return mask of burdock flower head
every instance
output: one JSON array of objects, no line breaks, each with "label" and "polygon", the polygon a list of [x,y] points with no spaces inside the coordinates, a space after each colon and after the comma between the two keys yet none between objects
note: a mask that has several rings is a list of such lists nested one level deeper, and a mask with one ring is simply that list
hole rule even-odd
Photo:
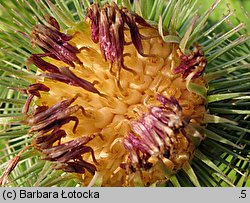
[{"label": "burdock flower head", "polygon": [[[37,13],[35,4],[27,1],[27,5],[37,16],[36,25],[30,30],[17,30],[16,34],[33,46],[24,62],[27,68],[22,78],[30,83],[12,88],[26,97],[19,119],[26,130],[27,137],[26,148],[22,149],[9,163],[3,172],[0,181],[2,185],[8,184],[8,178],[24,154],[36,154],[41,156],[34,166],[36,173],[41,173],[41,177],[35,181],[35,185],[46,185],[49,179],[46,174],[54,174],[53,169],[59,170],[58,180],[63,181],[70,179],[81,185],[120,186],[180,185],[178,178],[185,177],[189,185],[201,186],[207,177],[199,176],[193,171],[196,169],[202,172],[209,169],[215,171],[224,182],[234,185],[228,176],[197,147],[208,147],[214,144],[223,143],[238,151],[243,150],[244,146],[239,146],[239,140],[234,144],[235,138],[231,141],[207,128],[208,123],[228,125],[235,130],[244,128],[236,125],[233,117],[222,118],[218,115],[213,115],[208,113],[220,113],[220,110],[214,112],[215,107],[208,109],[208,102],[229,99],[234,97],[222,95],[217,96],[216,82],[212,87],[216,94],[209,96],[209,80],[223,76],[224,67],[210,69],[218,71],[204,74],[212,60],[219,56],[219,50],[229,49],[230,45],[216,46],[221,36],[217,36],[212,43],[201,41],[209,35],[226,17],[216,26],[199,36],[209,15],[218,4],[218,0],[214,4],[201,18],[191,13],[191,1],[177,1],[178,13],[174,8],[174,0],[161,4],[158,12],[158,7],[161,1],[152,4],[152,12],[140,0],[133,3],[140,10],[132,11],[132,4],[125,0],[121,5],[114,2],[108,3],[82,3],[87,10],[82,10],[79,1],[70,1],[77,11],[79,16],[66,17],[70,12],[65,4],[58,1],[56,5],[49,1],[42,1],[36,5],[42,13]],[[229,32],[226,36],[238,32],[239,28]],[[222,152],[218,152],[217,157],[224,160]],[[66,15],[60,11],[63,7],[67,10]],[[241,176],[245,176],[244,171],[240,171]],[[12,54],[19,53],[17,48]],[[217,129],[224,135],[223,129]],[[241,159],[247,161],[247,155]],[[247,39],[240,39],[240,44]],[[158,26],[151,21],[159,22]],[[185,13],[190,6],[190,12]],[[20,23],[30,24],[23,22],[20,18]],[[233,63],[240,60],[233,59]],[[29,71],[36,71],[31,75]]]}]

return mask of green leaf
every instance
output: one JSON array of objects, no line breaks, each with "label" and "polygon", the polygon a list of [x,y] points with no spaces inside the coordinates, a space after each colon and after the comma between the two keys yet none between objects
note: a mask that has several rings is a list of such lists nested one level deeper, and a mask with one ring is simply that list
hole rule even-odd
[{"label": "green leaf", "polygon": [[203,127],[196,127],[201,133],[205,134],[206,138],[209,138],[213,140],[217,141],[221,143],[226,144],[233,147],[240,149],[243,149],[237,145],[229,140],[224,138],[224,137],[221,136],[214,132],[207,129]]},{"label": "green leaf", "polygon": [[174,174],[172,177],[171,175],[170,181],[173,185],[175,187],[181,187],[181,186],[176,176]]},{"label": "green leaf", "polygon": [[207,157],[200,151],[198,150],[196,150],[194,155],[196,155],[194,156],[203,162],[208,166],[217,172],[217,177],[219,173],[220,174],[220,178],[224,177],[223,178],[223,180],[227,180],[227,182],[230,182],[230,179],[222,172],[220,168],[219,168]]},{"label": "green leaf", "polygon": [[210,111],[213,113],[229,114],[250,114],[250,110],[242,110],[232,109],[216,108],[210,108]]},{"label": "green leaf", "polygon": [[237,125],[237,122],[224,118],[214,115],[209,114],[205,114],[204,117],[204,118],[203,122],[206,123],[229,123],[235,125]]},{"label": "green leaf", "polygon": [[232,93],[220,94],[216,94],[207,96],[207,100],[209,104],[210,103],[224,100],[238,97],[245,95],[247,95],[250,93],[246,92],[241,92],[237,93]]},{"label": "green leaf", "polygon": [[183,165],[183,166],[182,168],[186,174],[187,174],[189,178],[196,187],[200,187],[200,184],[196,175],[190,164],[187,162]]},{"label": "green leaf", "polygon": [[202,98],[207,99],[207,91],[206,87],[190,82],[192,81],[187,79],[186,85],[187,89],[191,92],[193,92],[197,94],[202,97]]},{"label": "green leaf", "polygon": [[186,46],[190,38],[192,32],[194,28],[196,22],[198,18],[198,13],[191,22],[189,26],[188,24],[188,30],[187,28],[186,32],[181,40],[179,45],[182,52],[183,53],[187,52],[184,50],[186,50]]}]

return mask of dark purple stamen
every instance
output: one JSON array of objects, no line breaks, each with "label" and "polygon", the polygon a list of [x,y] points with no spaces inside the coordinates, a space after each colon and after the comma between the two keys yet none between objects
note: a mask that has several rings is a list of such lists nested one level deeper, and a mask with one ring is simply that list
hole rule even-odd
[{"label": "dark purple stamen", "polygon": [[43,71],[46,71],[54,73],[58,73],[60,72],[58,68],[56,66],[45,61],[40,57],[45,56],[47,55],[34,54],[30,56],[28,60],[28,64],[33,64]]},{"label": "dark purple stamen", "polygon": [[91,24],[92,35],[92,39],[96,44],[99,40],[99,28],[100,14],[98,10],[99,8],[98,9],[98,5],[99,4],[95,3],[92,5],[92,9],[87,8],[87,14],[90,19],[92,23]]},{"label": "dark purple stamen", "polygon": [[35,144],[36,148],[42,150],[42,149],[46,149],[51,148],[56,141],[59,141],[60,143],[61,138],[66,137],[67,134],[66,133],[64,130],[53,130],[53,132],[48,134],[37,137],[34,142],[35,142]]},{"label": "dark purple stamen", "polygon": [[174,147],[175,149],[174,143],[176,143],[176,134],[180,132],[184,128],[184,124],[182,116],[182,109],[179,104],[177,100],[173,97],[168,99],[162,95],[158,94],[155,98],[162,104],[159,106],[154,106],[150,108],[148,113],[144,114],[140,119],[132,122],[131,125],[132,132],[130,132],[124,140],[124,146],[129,152],[129,161],[126,166],[131,169],[131,167],[134,169],[138,168],[146,170],[153,164],[148,161],[149,157],[155,157],[159,159],[165,158],[166,154],[170,157],[175,153]]},{"label": "dark purple stamen", "polygon": [[46,54],[32,54],[28,60],[28,64],[32,63],[38,67],[40,69],[46,73],[42,74],[47,78],[65,83],[71,85],[83,88],[84,89],[93,93],[101,94],[94,86],[94,84],[93,84],[88,81],[78,77],[67,67],[61,67],[60,69],[54,65],[47,62],[42,59],[43,56],[46,56]]},{"label": "dark purple stamen", "polygon": [[65,131],[60,128],[65,124],[71,121],[75,121],[75,124],[73,128],[73,133],[75,133],[79,122],[78,118],[71,115],[79,110],[81,110],[84,115],[86,115],[84,108],[78,105],[70,105],[76,100],[78,96],[77,95],[71,99],[64,100],[50,107],[44,106],[37,107],[32,115],[28,117],[27,121],[31,127],[29,133],[34,133],[35,137],[32,143],[37,150],[41,151],[44,156],[44,160],[49,160],[53,162],[53,167],[56,169],[60,169],[66,172],[84,173],[86,168],[90,173],[94,174],[96,170],[95,165],[87,162],[82,159],[82,155],[86,153],[91,153],[92,158],[95,164],[97,163],[95,158],[93,149],[90,147],[85,145],[95,137],[95,135],[82,137],[76,139],[62,144],[61,139],[67,135]]},{"label": "dark purple stamen", "polygon": [[56,30],[60,31],[60,26],[58,22],[54,17],[50,16],[45,16],[46,21],[55,28],[56,28]]},{"label": "dark purple stamen", "polygon": [[204,72],[207,62],[206,58],[205,58],[200,45],[196,45],[194,48],[194,51],[186,55],[182,55],[180,58],[181,62],[179,66],[178,67],[174,69],[174,73],[177,74],[181,73],[183,78],[185,78],[192,73],[195,72],[195,73],[192,77],[192,79],[198,78]]},{"label": "dark purple stamen", "polygon": [[55,146],[48,148],[42,150],[42,152],[46,157],[43,159],[49,160],[53,162],[56,169],[62,169],[65,171],[69,172],[84,173],[84,168],[86,168],[90,173],[94,174],[96,170],[96,169],[95,165],[88,163],[82,159],[82,154],[89,153],[90,151],[93,160],[96,164],[96,161],[93,150],[91,147],[85,146],[88,142],[94,138],[93,136],[91,137],[81,137],[71,141],[66,142],[66,143]]},{"label": "dark purple stamen", "polygon": [[124,30],[125,24],[128,25],[130,32],[132,41],[139,54],[146,56],[143,52],[142,41],[141,41],[143,37],[140,35],[138,25],[146,27],[151,27],[143,18],[134,13],[128,11],[127,9],[123,8],[120,9],[115,3],[110,4],[105,4],[101,9],[96,2],[91,7],[87,9],[87,15],[91,21],[92,38],[95,43],[100,42],[100,49],[105,59],[117,64],[119,68],[124,66],[123,61],[123,54],[125,41],[124,36]]},{"label": "dark purple stamen", "polygon": [[72,120],[76,122],[74,129],[76,128],[79,121],[78,121],[77,117],[73,116],[69,116],[81,109],[84,114],[85,114],[84,108],[78,105],[76,105],[69,107],[72,103],[76,100],[77,96],[73,98],[68,100],[65,100],[56,104],[48,109],[32,116],[28,119],[28,125],[29,123],[32,127],[30,128],[30,132],[34,132],[39,131],[47,132],[53,127],[55,128],[56,126],[60,127],[64,124]]},{"label": "dark purple stamen", "polygon": [[82,64],[82,63],[79,59],[76,54],[81,52],[74,46],[67,42],[73,38],[73,36],[65,34],[60,32],[60,27],[56,19],[50,17],[46,19],[51,26],[41,25],[42,24],[37,25],[32,34],[32,38],[31,41],[35,44],[36,44],[44,51],[46,55],[58,60],[60,60],[73,67],[76,65],[74,63],[78,64]]},{"label": "dark purple stamen", "polygon": [[75,86],[80,87],[88,91],[93,93],[100,94],[100,92],[95,88],[93,84],[84,79],[80,78],[73,73],[68,67],[64,67],[60,68],[60,73],[46,73],[43,75],[47,78],[58,81],[63,82],[67,84]]}]

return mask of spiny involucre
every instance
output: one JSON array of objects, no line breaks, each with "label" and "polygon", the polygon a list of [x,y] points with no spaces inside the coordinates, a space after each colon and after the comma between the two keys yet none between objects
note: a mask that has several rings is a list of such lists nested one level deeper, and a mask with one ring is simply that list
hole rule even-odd
[{"label": "spiny involucre", "polygon": [[[33,45],[40,48],[41,53],[33,53],[27,60],[27,66],[35,65],[38,69],[37,73],[38,79],[26,89],[19,90],[28,95],[22,111],[25,116],[24,123],[30,126],[29,133],[33,138],[31,145],[42,154],[42,158],[53,162],[53,168],[62,170],[66,172],[81,174],[83,185],[91,185],[94,179],[101,179],[101,186],[146,186],[159,182],[166,181],[191,161],[197,147],[204,138],[203,134],[196,130],[196,126],[205,126],[204,118],[207,111],[205,107],[207,101],[203,95],[191,91],[188,86],[190,83],[205,90],[207,85],[203,75],[207,62],[200,44],[194,43],[191,50],[183,51],[178,42],[164,42],[163,33],[159,33],[158,28],[144,20],[141,16],[113,3],[102,5],[94,3],[86,11],[86,16],[83,21],[76,24],[69,29],[63,30],[57,20],[51,16],[45,16],[46,22],[37,24],[33,29],[32,33],[26,33]],[[5,183],[7,176],[18,162],[15,158],[11,167],[7,168],[0,182]]]}]

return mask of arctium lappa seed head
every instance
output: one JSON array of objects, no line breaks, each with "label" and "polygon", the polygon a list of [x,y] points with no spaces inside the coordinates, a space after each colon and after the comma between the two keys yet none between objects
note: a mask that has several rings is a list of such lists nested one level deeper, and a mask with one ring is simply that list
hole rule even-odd
[{"label": "arctium lappa seed head", "polygon": [[187,54],[182,54],[178,43],[164,41],[155,26],[151,25],[139,15],[119,6],[114,3],[102,5],[93,3],[87,10],[85,19],[78,24],[73,25],[67,30],[63,30],[55,18],[46,16],[47,23],[43,24],[39,23],[34,27],[30,37],[32,44],[40,48],[40,53],[33,53],[27,60],[27,64],[36,66],[40,77],[31,85],[27,89],[28,98],[23,111],[25,115],[24,122],[30,126],[29,133],[33,138],[31,145],[42,154],[42,159],[50,161],[55,169],[62,170],[69,173],[82,174],[81,181],[83,185],[90,185],[98,179],[102,186],[134,186],[141,185],[148,186],[160,180],[168,181],[171,175],[178,171],[191,160],[194,151],[203,136],[198,137],[198,142],[194,142],[192,125],[202,125],[203,118],[205,111],[204,98],[188,89],[186,80],[189,76],[193,84],[204,86],[202,74],[207,64],[200,45],[194,46],[194,50]]}]

